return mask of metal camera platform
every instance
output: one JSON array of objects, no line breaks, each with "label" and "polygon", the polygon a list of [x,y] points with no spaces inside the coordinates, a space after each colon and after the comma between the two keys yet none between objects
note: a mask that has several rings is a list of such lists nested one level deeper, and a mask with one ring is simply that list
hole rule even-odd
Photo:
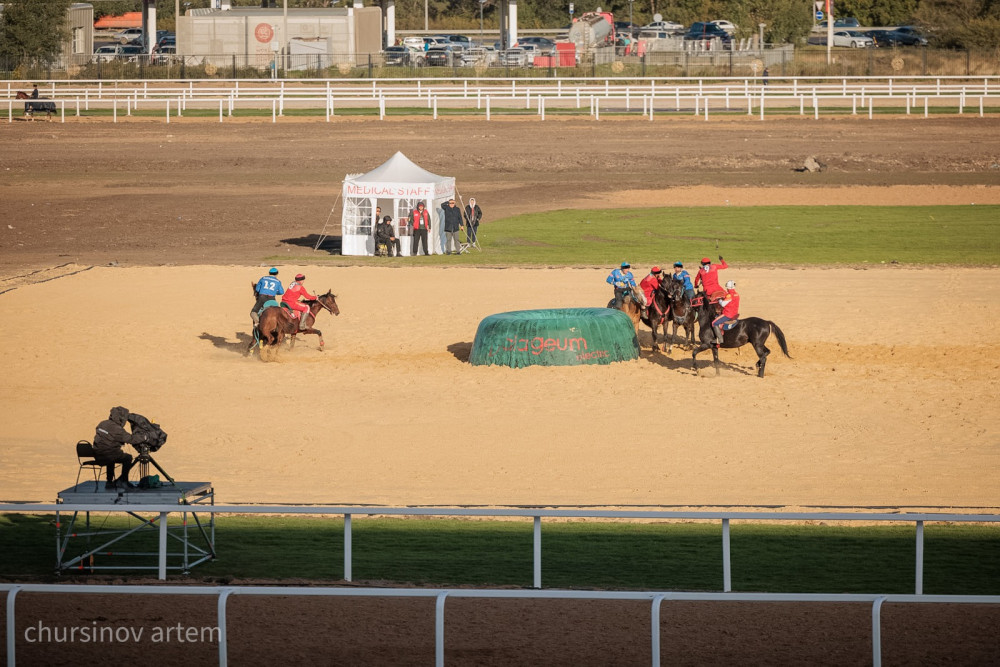
[{"label": "metal camera platform", "polygon": [[[106,570],[156,570],[163,579],[167,570],[176,570],[186,574],[192,567],[215,557],[214,490],[211,482],[166,482],[162,487],[151,489],[131,488],[104,489],[104,482],[87,481],[58,492],[57,503],[65,508],[56,512],[57,573],[72,570],[91,572]],[[168,523],[170,514],[179,515],[172,526]],[[102,514],[101,520],[96,522],[91,513]],[[62,522],[62,514],[70,515],[64,526]],[[195,525],[189,527],[188,514]],[[158,534],[157,540],[150,533]]]}]

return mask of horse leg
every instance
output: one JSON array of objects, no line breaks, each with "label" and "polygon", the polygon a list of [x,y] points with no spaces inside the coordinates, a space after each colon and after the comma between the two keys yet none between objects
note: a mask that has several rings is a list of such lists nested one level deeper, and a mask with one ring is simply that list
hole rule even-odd
[{"label": "horse leg", "polygon": [[698,375],[697,354],[711,347],[709,344],[702,343],[702,344],[695,348],[693,348],[692,355],[692,359],[693,369],[696,375]]},{"label": "horse leg", "polygon": [[712,346],[713,357],[713,361],[717,377],[721,374],[720,366],[719,353],[718,354],[719,346],[714,344]]},{"label": "horse leg", "polygon": [[767,356],[770,354],[770,350],[765,346],[762,345],[762,350],[757,350],[759,358],[756,365],[758,370],[758,377],[763,378],[764,376]]},{"label": "horse leg", "polygon": [[310,334],[314,334],[318,336],[319,340],[320,351],[324,351],[325,342],[323,338],[321,330],[313,328],[307,328],[300,331],[303,335]]}]

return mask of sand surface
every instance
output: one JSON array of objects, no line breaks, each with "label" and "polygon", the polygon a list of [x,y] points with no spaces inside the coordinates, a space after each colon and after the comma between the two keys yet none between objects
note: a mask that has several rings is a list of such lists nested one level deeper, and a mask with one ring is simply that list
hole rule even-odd
[{"label": "sand surface", "polygon": [[[530,308],[592,306],[607,299],[602,270],[407,268],[303,267],[312,286],[337,293],[341,316],[320,315],[327,351],[308,336],[272,364],[241,356],[250,338],[247,296],[254,269],[209,266],[94,269],[7,292],[0,301],[0,318],[7,323],[51,312],[43,332],[0,331],[0,359],[8,385],[1,402],[8,419],[0,437],[0,487],[8,500],[50,500],[73,480],[72,444],[89,437],[110,406],[120,404],[160,422],[171,438],[156,459],[178,479],[213,481],[222,502],[519,505],[634,505],[996,507],[1000,465],[996,320],[1000,315],[1000,272],[978,269],[729,269],[741,287],[744,314],[770,318],[786,333],[792,359],[783,358],[774,342],[766,379],[753,376],[753,350],[722,351],[723,373],[694,375],[688,350],[676,347],[670,356],[645,351],[639,361],[602,366],[515,369],[470,366],[466,361],[478,322],[491,313]],[[208,291],[212,309],[192,308],[192,296]],[[976,313],[970,321],[954,313]]]}]

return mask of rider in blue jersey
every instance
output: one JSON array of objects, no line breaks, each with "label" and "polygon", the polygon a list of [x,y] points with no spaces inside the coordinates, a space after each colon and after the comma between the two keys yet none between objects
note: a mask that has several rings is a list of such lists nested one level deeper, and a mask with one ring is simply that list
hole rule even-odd
[{"label": "rider in blue jersey", "polygon": [[674,271],[672,275],[673,279],[679,282],[682,282],[685,290],[685,294],[689,299],[694,297],[695,292],[692,281],[688,272],[684,270],[682,262],[678,261],[674,263]]},{"label": "rider in blue jersey", "polygon": [[274,299],[278,296],[284,294],[284,289],[279,279],[277,278],[278,272],[277,268],[272,267],[267,274],[259,279],[254,288],[254,292],[256,296],[256,301],[251,313],[251,318],[256,326],[259,321],[259,312],[262,306],[266,301]]},{"label": "rider in blue jersey", "polygon": [[633,275],[630,269],[630,265],[627,261],[623,261],[618,269],[613,270],[606,280],[607,283],[612,285],[614,289],[614,307],[618,309],[622,309],[626,292],[630,290],[635,290],[637,286]]}]

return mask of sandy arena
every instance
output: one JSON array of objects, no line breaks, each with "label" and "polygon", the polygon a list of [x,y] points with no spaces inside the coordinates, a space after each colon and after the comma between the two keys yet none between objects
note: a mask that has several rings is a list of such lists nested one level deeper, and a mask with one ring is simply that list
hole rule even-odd
[{"label": "sandy arena", "polygon": [[[462,193],[477,197],[486,212],[485,241],[495,220],[520,212],[564,208],[682,205],[1000,203],[1000,118],[867,119],[631,122],[424,120],[252,123],[0,123],[0,361],[6,384],[0,403],[0,499],[50,502],[76,475],[73,447],[118,403],[160,422],[171,438],[157,458],[176,478],[214,481],[218,502],[428,505],[887,508],[996,512],[1000,485],[999,336],[1000,271],[994,268],[746,266],[735,251],[725,253],[749,314],[772,320],[784,330],[793,359],[782,358],[775,342],[763,381],[753,376],[753,350],[722,351],[723,375],[715,378],[706,353],[695,376],[687,349],[652,355],[645,330],[641,360],[604,367],[505,369],[465,363],[478,322],[491,313],[517,309],[600,305],[607,301],[606,268],[416,268],[407,260],[332,259],[307,247],[326,219],[345,173],[372,169],[398,149],[430,171],[455,175]],[[334,289],[342,315],[320,314],[326,352],[309,336],[269,365],[242,355],[250,338],[248,285],[275,262],[286,279],[303,270],[312,290]],[[998,640],[987,632],[981,643],[937,659],[986,664],[1000,660]],[[782,645],[750,625],[742,638],[764,652],[758,662],[783,663]],[[852,664],[870,659],[863,649],[841,656],[816,639],[810,663]],[[455,649],[458,664],[511,664],[504,650]],[[792,171],[809,154],[830,165],[819,175]],[[623,648],[599,664],[649,660]],[[375,649],[347,662],[383,662]],[[729,655],[707,641],[702,657]],[[909,625],[912,643],[927,632]],[[665,245],[663,263],[676,259]]]}]

